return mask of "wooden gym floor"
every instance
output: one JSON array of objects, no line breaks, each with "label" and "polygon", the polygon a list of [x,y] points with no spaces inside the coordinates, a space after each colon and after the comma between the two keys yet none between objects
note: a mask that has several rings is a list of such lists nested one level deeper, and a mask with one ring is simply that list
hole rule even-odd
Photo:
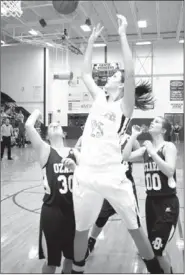
[{"label": "wooden gym floor", "polygon": [[[6,151],[1,164],[1,256],[1,273],[40,273],[43,262],[37,259],[39,216],[44,191],[42,185],[42,176],[40,167],[36,161],[34,152],[30,146],[24,149],[12,148],[12,156],[14,160],[10,161],[7,160]],[[124,225],[116,214],[106,225],[98,239],[95,251],[90,257],[86,267],[86,273],[146,273],[146,268],[137,253],[135,246]],[[177,186],[180,203],[180,217],[174,238],[168,246],[167,250],[171,256],[174,273],[184,273],[183,252],[184,254],[184,197],[183,174],[183,146],[181,143],[178,147],[177,176]],[[143,225],[145,229],[144,204],[145,198],[143,168],[143,164],[134,164],[134,173]],[[68,141],[71,147],[76,141]],[[61,269],[57,268],[57,273],[61,273]]]}]

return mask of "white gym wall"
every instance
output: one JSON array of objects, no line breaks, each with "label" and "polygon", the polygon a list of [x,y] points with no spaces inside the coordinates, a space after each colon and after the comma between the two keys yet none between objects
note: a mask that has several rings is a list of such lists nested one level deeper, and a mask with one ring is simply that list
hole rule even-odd
[{"label": "white gym wall", "polygon": [[35,108],[39,108],[43,115],[43,88],[44,66],[44,53],[43,48],[33,46],[25,45],[20,45],[18,46],[1,47],[1,91],[5,93],[11,97],[16,101],[17,105],[23,107],[31,113]]}]

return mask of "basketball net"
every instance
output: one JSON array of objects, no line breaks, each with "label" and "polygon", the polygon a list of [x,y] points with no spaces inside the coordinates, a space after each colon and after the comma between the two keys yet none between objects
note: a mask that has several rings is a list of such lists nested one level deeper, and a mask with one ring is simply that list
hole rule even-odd
[{"label": "basketball net", "polygon": [[2,0],[1,3],[1,16],[11,17],[9,16],[16,17],[21,17],[21,16],[23,12],[21,8],[21,1],[4,1]]}]

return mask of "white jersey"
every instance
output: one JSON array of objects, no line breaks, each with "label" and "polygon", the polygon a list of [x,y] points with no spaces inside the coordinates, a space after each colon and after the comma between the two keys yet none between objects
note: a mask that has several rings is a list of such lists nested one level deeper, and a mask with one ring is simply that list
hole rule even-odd
[{"label": "white jersey", "polygon": [[80,165],[86,166],[95,170],[104,170],[109,171],[109,166],[113,168],[113,165],[121,166],[122,159],[121,150],[121,144],[120,140],[121,136],[125,134],[127,128],[130,121],[130,119],[125,117],[122,112],[121,107],[121,100],[114,102],[108,102],[105,93],[100,93],[97,97],[91,109],[85,125],[82,138],[82,143],[80,161]]}]

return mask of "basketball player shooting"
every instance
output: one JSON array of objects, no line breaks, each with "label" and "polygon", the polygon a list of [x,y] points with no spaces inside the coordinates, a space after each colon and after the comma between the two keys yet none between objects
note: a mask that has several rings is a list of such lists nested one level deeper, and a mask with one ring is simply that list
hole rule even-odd
[{"label": "basketball player shooting", "polygon": [[143,110],[147,110],[149,105],[153,103],[153,99],[150,86],[146,85],[135,87],[134,68],[131,51],[128,44],[126,33],[127,25],[127,21],[125,17],[121,15],[117,15],[119,24],[118,31],[120,37],[124,70],[119,70],[110,78],[105,86],[106,92],[97,86],[92,77],[92,57],[93,45],[104,28],[99,25],[94,29],[89,39],[84,59],[84,64],[82,76],[83,81],[93,97],[94,102],[86,122],[82,137],[82,144],[80,156],[80,162],[75,171],[74,175],[73,198],[75,214],[76,230],[74,245],[74,260],[72,273],[83,273],[85,265],[85,256],[88,244],[88,232],[95,222],[101,209],[105,197],[112,206],[125,222],[130,233],[138,249],[140,254],[145,260],[148,271],[152,273],[162,273],[159,263],[153,252],[151,245],[138,220],[139,214],[136,207],[134,195],[127,186],[132,184],[127,178],[122,163],[122,159],[120,137],[125,134],[128,125],[132,116],[134,105]]},{"label": "basketball player shooting", "polygon": [[41,118],[41,114],[39,110],[35,110],[29,117],[26,123],[26,130],[33,147],[37,155],[38,160],[43,170],[44,187],[45,193],[42,206],[40,220],[39,249],[39,259],[47,258],[42,268],[42,273],[46,274],[55,273],[56,267],[60,266],[62,254],[64,255],[63,273],[71,273],[71,269],[73,256],[73,245],[75,230],[75,223],[73,207],[72,192],[73,172],[76,166],[75,162],[74,151],[69,148],[65,148],[63,143],[64,135],[62,128],[59,123],[53,123],[48,126],[48,134],[50,145],[43,141],[39,134],[34,127],[36,121]]}]

